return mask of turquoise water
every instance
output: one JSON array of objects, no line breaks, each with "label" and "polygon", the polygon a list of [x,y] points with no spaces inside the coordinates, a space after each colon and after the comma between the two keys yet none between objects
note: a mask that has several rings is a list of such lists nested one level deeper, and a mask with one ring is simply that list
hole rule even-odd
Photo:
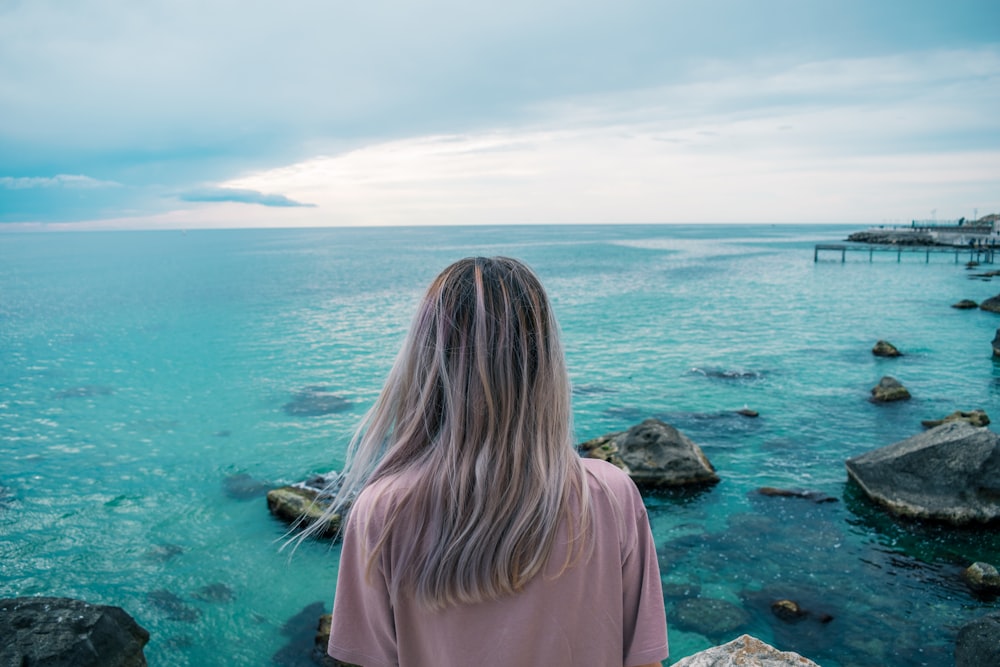
[{"label": "turquoise water", "polygon": [[[921,432],[920,420],[978,407],[1000,420],[1000,367],[991,358],[991,344],[1000,316],[948,307],[960,298],[984,299],[1000,292],[1000,284],[975,279],[951,256],[858,256],[813,263],[813,243],[843,239],[854,228],[830,226],[590,226],[23,234],[0,234],[0,596],[57,595],[122,606],[153,634],[145,652],[151,665],[307,665],[315,617],[332,603],[338,548],[311,542],[294,555],[278,551],[285,527],[270,517],[258,486],[280,485],[340,466],[352,429],[379,389],[424,286],[450,261],[472,254],[506,254],[525,259],[543,276],[562,324],[575,391],[575,430],[580,441],[659,415],[697,441],[718,470],[723,482],[705,492],[646,496],[661,558],[673,660],[747,632],[825,665],[951,665],[953,640],[960,625],[1000,605],[971,596],[957,576],[974,559],[1000,564],[1000,530],[957,530],[891,521],[847,488],[844,459]],[[744,612],[742,625],[720,633],[678,622],[678,604],[695,595],[727,601]],[[342,410],[314,416],[284,409],[308,387],[321,387],[350,401]],[[886,373],[901,379],[915,397],[905,404],[878,406],[867,401],[868,391]],[[760,496],[754,490],[765,485],[816,491],[838,499],[830,503]],[[768,605],[777,598],[794,598],[814,614],[792,625],[775,618]],[[906,353],[899,359],[875,359],[869,349],[883,337]],[[760,412],[758,420],[732,414],[746,405]]]}]

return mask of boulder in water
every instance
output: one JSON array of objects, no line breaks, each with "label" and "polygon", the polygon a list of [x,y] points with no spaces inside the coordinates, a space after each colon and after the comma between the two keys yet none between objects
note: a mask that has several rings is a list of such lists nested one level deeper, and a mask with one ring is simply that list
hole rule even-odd
[{"label": "boulder in water", "polygon": [[657,419],[648,419],[626,431],[604,435],[581,444],[578,449],[584,456],[606,460],[625,470],[637,485],[648,487],[671,487],[715,483],[720,480],[714,468],[702,451],[700,447],[675,428]]},{"label": "boulder in water", "polygon": [[993,356],[1000,357],[1000,329],[998,329],[992,342]]},{"label": "boulder in water", "polygon": [[975,301],[970,299],[962,299],[951,306],[952,308],[969,310],[978,308],[979,304]]},{"label": "boulder in water", "polygon": [[911,398],[909,391],[897,380],[890,376],[884,376],[879,382],[871,391],[872,401],[877,403],[890,402],[902,400],[907,400]]},{"label": "boulder in water", "polygon": [[867,496],[898,516],[937,520],[957,525],[1000,520],[1000,436],[984,428],[977,428],[965,422],[950,422],[907,439],[846,460],[848,477],[859,486]]},{"label": "boulder in water", "polygon": [[941,419],[937,420],[924,420],[920,423],[927,428],[932,428],[948,422],[963,421],[977,427],[982,427],[986,426],[991,422],[988,416],[982,409],[976,409],[971,411],[956,411]]},{"label": "boulder in water", "polygon": [[979,304],[979,308],[989,312],[1000,313],[1000,294],[989,298],[983,301]]},{"label": "boulder in water", "polygon": [[902,356],[902,353],[890,342],[883,340],[878,340],[872,350],[873,355],[883,357],[897,357]]},{"label": "boulder in water", "polygon": [[755,667],[819,667],[818,664],[794,652],[783,652],[754,637],[745,634],[727,643],[705,650],[681,659],[675,663],[673,667],[738,667],[751,665]]},{"label": "boulder in water", "polygon": [[955,651],[955,667],[995,667],[1000,664],[1000,612],[994,612],[965,624],[960,629],[956,640]]},{"label": "boulder in water", "polygon": [[149,640],[149,633],[120,607],[90,604],[76,599],[48,597],[26,597],[0,600],[0,665],[45,665],[49,667],[144,667],[147,663],[142,649]]},{"label": "boulder in water", "polygon": [[318,534],[328,537],[336,535],[340,527],[340,514],[335,514],[324,520],[323,515],[327,505],[320,497],[320,492],[304,486],[291,485],[270,490],[267,494],[267,502],[268,508],[272,514],[295,527],[305,527],[322,520],[325,524]]},{"label": "boulder in water", "polygon": [[990,595],[996,595],[1000,594],[1000,573],[994,565],[982,562],[976,562],[971,565],[962,572],[962,577],[970,589],[978,593]]}]

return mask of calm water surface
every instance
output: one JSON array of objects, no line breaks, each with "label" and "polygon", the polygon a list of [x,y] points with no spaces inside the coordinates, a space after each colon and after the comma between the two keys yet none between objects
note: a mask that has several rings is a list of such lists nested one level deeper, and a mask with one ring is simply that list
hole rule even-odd
[{"label": "calm water surface", "polygon": [[[673,660],[747,632],[785,649],[799,651],[823,665],[950,665],[957,628],[1000,605],[971,596],[957,575],[975,559],[1000,564],[1000,530],[982,528],[960,531],[890,520],[847,487],[844,459],[922,431],[919,421],[977,407],[1000,419],[1000,368],[990,354],[1000,315],[949,308],[961,298],[981,300],[1000,292],[1000,284],[975,279],[951,256],[857,257],[813,263],[813,243],[843,239],[854,228],[829,226],[588,226],[32,234],[0,234],[0,596],[56,595],[122,606],[153,634],[145,652],[151,665],[306,665],[316,616],[331,607],[337,572],[337,546],[309,543],[291,559],[279,549],[285,527],[270,517],[260,490],[339,467],[353,428],[380,388],[422,290],[444,265],[470,254],[509,254],[535,266],[550,292],[562,326],[575,390],[575,429],[579,440],[626,428],[652,415],[675,425],[702,446],[723,480],[704,492],[646,496],[661,559]],[[319,387],[349,401],[343,410],[313,416],[290,409],[299,393]],[[685,599],[712,599],[731,627],[721,631],[682,622]],[[915,397],[904,404],[877,406],[867,401],[869,389],[887,373],[901,379]],[[777,598],[793,598],[813,613],[796,625],[778,621],[769,608]],[[837,499],[828,503],[758,495],[762,485],[815,491]],[[877,359],[869,351],[877,339],[889,339],[906,354],[898,359]],[[745,405],[761,412],[757,420],[733,414]]]}]

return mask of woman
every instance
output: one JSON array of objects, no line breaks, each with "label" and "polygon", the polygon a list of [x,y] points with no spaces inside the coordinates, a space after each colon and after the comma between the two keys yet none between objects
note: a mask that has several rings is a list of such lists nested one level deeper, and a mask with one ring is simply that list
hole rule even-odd
[{"label": "woman", "polygon": [[658,665],[668,654],[662,592],[654,546],[642,500],[628,476],[606,462],[580,459],[572,447],[569,379],[550,304],[538,279],[528,267],[514,259],[466,258],[446,268],[430,285],[382,391],[351,446],[344,481],[331,511],[336,511],[357,493],[346,520],[329,647],[330,656],[366,667],[471,667],[523,665],[616,666]]}]

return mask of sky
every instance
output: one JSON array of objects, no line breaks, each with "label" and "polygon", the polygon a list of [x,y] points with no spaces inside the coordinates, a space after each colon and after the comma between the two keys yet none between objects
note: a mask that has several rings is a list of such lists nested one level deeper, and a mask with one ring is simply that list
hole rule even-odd
[{"label": "sky", "polygon": [[605,223],[907,223],[913,219],[948,220],[1000,212],[1000,3],[996,0],[574,0],[507,0],[503,2],[370,0],[0,0],[0,230]]}]

